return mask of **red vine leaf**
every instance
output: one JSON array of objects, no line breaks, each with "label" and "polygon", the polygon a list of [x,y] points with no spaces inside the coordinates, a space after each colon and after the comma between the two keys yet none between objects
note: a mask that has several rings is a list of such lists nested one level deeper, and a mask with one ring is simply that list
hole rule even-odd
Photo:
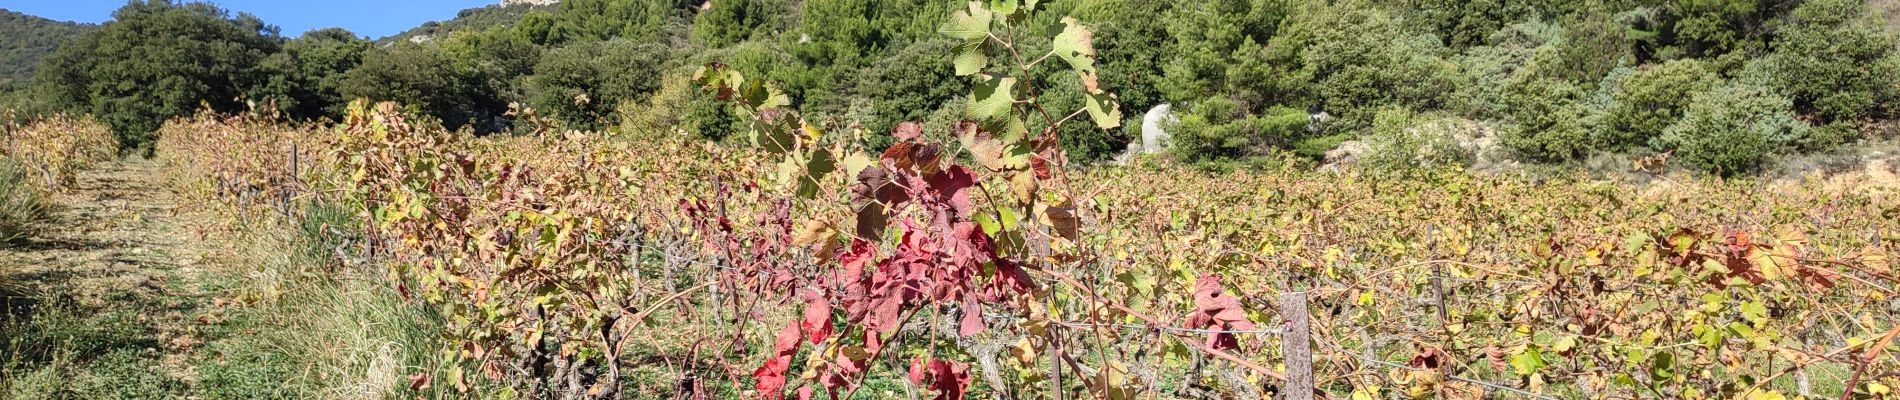
[{"label": "red vine leaf", "polygon": [[893,128],[892,134],[898,141],[903,142],[914,141],[921,138],[922,130],[922,126],[916,122],[903,122]]},{"label": "red vine leaf", "polygon": [[763,398],[776,400],[782,398],[782,391],[787,382],[786,374],[789,370],[795,351],[799,345],[800,337],[799,324],[794,323],[788,326],[777,334],[774,350],[774,357],[767,360],[766,364],[754,371],[753,376],[757,380],[755,387]]},{"label": "red vine leaf", "polygon": [[919,360],[913,360],[909,373],[909,378],[914,384],[925,386],[931,390],[937,392],[936,400],[960,399],[964,398],[971,380],[968,372],[969,368],[967,364],[937,360],[932,360],[927,363],[923,363]]},{"label": "red vine leaf", "polygon": [[976,296],[966,296],[961,305],[962,316],[959,329],[959,335],[968,336],[980,333],[986,329],[982,314],[982,305],[977,301]]},{"label": "red vine leaf", "polygon": [[816,344],[824,341],[832,332],[831,315],[831,305],[822,292],[816,290],[806,291],[805,299],[807,303],[800,327],[810,342]]},{"label": "red vine leaf", "polygon": [[[1192,328],[1212,330],[1248,330],[1256,328],[1239,304],[1238,298],[1225,294],[1217,275],[1204,275],[1196,281],[1194,294],[1196,309],[1188,318],[1187,325]],[[1206,341],[1207,345],[1216,349],[1239,349],[1237,337],[1231,333],[1222,332],[1210,334]]]}]

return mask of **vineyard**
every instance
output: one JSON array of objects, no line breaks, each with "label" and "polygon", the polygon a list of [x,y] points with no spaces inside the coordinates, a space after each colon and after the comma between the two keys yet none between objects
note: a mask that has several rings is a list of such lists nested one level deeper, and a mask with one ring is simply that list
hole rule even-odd
[{"label": "vineyard", "polygon": [[[403,368],[389,398],[856,398],[1635,399],[1893,398],[1900,383],[1900,277],[1889,258],[1900,249],[1900,189],[1849,178],[1765,181],[1678,176],[1645,184],[1436,170],[1407,175],[1286,169],[1207,172],[1153,159],[1119,166],[1076,166],[1062,150],[1064,127],[1116,128],[1124,120],[1115,94],[1097,84],[1096,52],[1086,22],[1066,19],[1060,32],[1028,35],[1010,25],[1035,10],[1005,1],[962,9],[940,31],[955,40],[955,73],[972,84],[966,119],[940,132],[912,122],[890,127],[841,126],[802,118],[777,85],[716,63],[697,68],[694,83],[747,122],[749,147],[673,135],[563,131],[546,122],[519,136],[477,136],[392,104],[356,101],[335,126],[299,125],[264,116],[206,114],[170,121],[157,134],[156,151],[183,195],[239,225],[304,225],[316,210],[341,210],[322,273],[372,280],[398,292],[404,306],[440,323],[429,361]],[[59,119],[7,129],[5,155],[52,183],[109,154],[109,134],[86,123]],[[1037,94],[1072,80],[1038,81],[1050,69],[1073,75],[1085,100],[1074,109],[1054,109]],[[889,130],[896,143],[882,150],[864,146],[867,129]]]}]

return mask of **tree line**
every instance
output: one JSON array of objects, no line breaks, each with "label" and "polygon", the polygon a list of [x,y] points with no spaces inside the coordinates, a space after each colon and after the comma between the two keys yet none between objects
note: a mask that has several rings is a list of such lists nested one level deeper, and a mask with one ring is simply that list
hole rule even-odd
[{"label": "tree line", "polygon": [[[1874,122],[1893,118],[1900,93],[1900,62],[1893,32],[1860,0],[1337,0],[1209,0],[1203,1],[1073,0],[1037,4],[1092,25],[1104,66],[1100,84],[1117,92],[1131,120],[1115,131],[1079,126],[1064,128],[1064,144],[1077,159],[1098,160],[1114,156],[1139,135],[1141,112],[1161,103],[1175,104],[1174,155],[1190,162],[1223,166],[1316,159],[1348,139],[1367,142],[1382,155],[1366,161],[1400,167],[1474,162],[1455,137],[1493,135],[1513,159],[1544,163],[1576,162],[1596,155],[1670,153],[1692,166],[1727,175],[1754,171],[1776,154],[1823,150],[1869,138]],[[512,23],[485,22],[419,39],[380,44],[341,29],[318,30],[290,39],[251,15],[231,13],[208,4],[150,0],[128,4],[97,30],[65,44],[41,66],[29,90],[38,109],[91,113],[110,125],[127,148],[143,147],[162,120],[198,111],[266,110],[303,120],[336,119],[349,98],[399,101],[435,116],[450,128],[503,133],[517,125],[510,105],[521,104],[576,129],[634,129],[630,121],[653,121],[717,141],[742,127],[720,103],[692,96],[686,70],[717,60],[747,75],[777,81],[808,118],[858,130],[874,146],[892,143],[888,129],[905,120],[946,127],[964,112],[968,84],[957,78],[949,55],[959,43],[937,36],[938,25],[963,4],[936,0],[571,0],[521,13],[479,13],[486,18],[509,14]],[[1040,93],[1042,103],[1063,109],[1083,102],[1080,90]],[[1060,31],[1061,21],[1032,18],[1014,25],[1028,30]],[[1336,119],[1316,129],[1307,113],[1320,110]],[[1076,79],[1051,73],[1037,80]]]}]

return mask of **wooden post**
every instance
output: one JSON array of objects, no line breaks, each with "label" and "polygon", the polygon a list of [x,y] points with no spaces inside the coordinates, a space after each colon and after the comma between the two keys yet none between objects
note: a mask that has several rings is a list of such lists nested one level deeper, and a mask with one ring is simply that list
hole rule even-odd
[{"label": "wooden post", "polygon": [[1314,382],[1312,371],[1312,357],[1310,345],[1309,316],[1305,292],[1290,292],[1281,294],[1281,314],[1286,320],[1285,331],[1281,334],[1286,377],[1282,400],[1313,400]]}]

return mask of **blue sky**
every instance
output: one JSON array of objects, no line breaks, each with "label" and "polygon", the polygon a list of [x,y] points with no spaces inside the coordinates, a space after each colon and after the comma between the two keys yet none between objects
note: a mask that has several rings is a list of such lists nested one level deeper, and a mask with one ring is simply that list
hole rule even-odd
[{"label": "blue sky", "polygon": [[[378,38],[395,34],[428,21],[452,19],[462,9],[499,3],[499,0],[223,0],[210,2],[233,12],[247,12],[257,16],[267,23],[280,27],[285,36],[293,37],[310,30],[332,27],[343,27],[363,36]],[[110,19],[111,12],[126,4],[127,0],[0,0],[0,8],[57,20],[97,23]]]}]

